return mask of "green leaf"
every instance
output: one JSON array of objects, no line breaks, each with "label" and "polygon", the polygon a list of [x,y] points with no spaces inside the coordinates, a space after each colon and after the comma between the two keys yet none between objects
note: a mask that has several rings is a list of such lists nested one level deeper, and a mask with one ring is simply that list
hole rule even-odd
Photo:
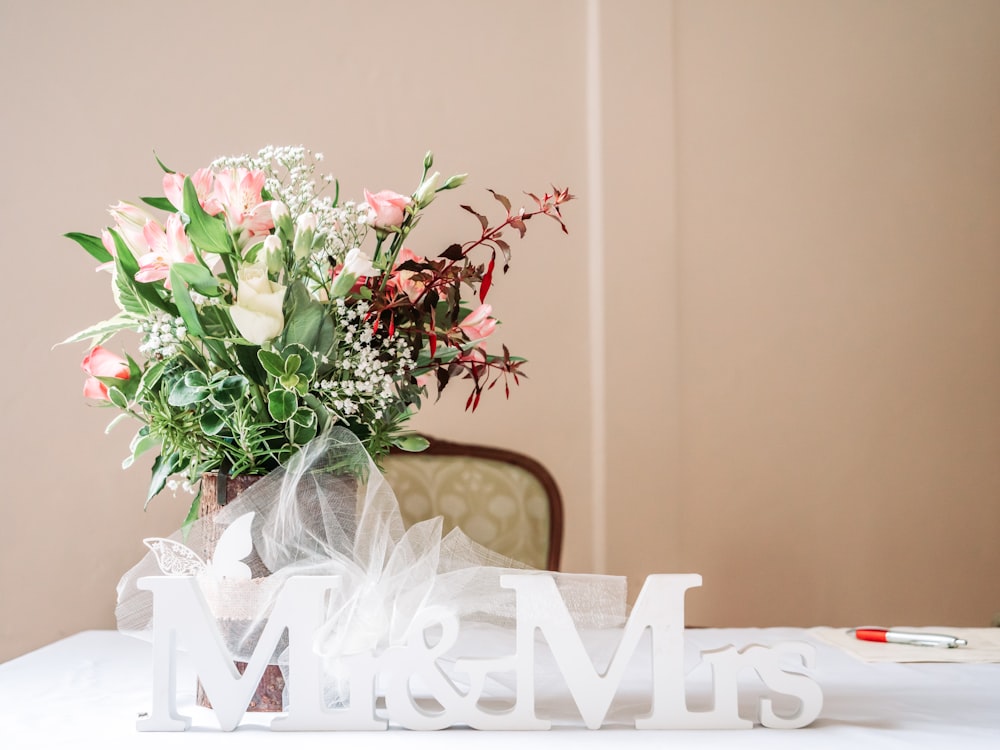
[{"label": "green leaf", "polygon": [[146,283],[135,281],[134,286],[137,294],[151,305],[165,312],[172,317],[176,317],[178,313],[177,308],[169,302],[165,300],[160,291],[161,287],[158,282],[152,282]]},{"label": "green leaf", "polygon": [[436,349],[435,356],[431,358],[428,347],[424,347],[418,355],[417,362],[417,367],[429,367],[433,364],[448,364],[461,354],[461,349],[449,346],[443,346],[439,344]]},{"label": "green leaf", "polygon": [[110,385],[108,387],[108,400],[115,406],[124,410],[128,408],[128,399],[119,387]]},{"label": "green leaf", "polygon": [[170,270],[171,285],[178,311],[191,335],[198,337],[204,337],[204,332],[199,319],[197,309],[190,295],[188,287],[177,266],[183,264],[174,264]]},{"label": "green leaf", "polygon": [[[138,294],[134,279],[134,274],[138,267],[129,251],[124,256],[120,253],[115,257],[116,271],[115,276],[116,300],[122,309],[128,312],[144,316],[148,316],[152,309]],[[116,245],[118,241],[116,236]]]},{"label": "green leaf", "polygon": [[214,297],[221,295],[221,289],[218,280],[209,269],[197,264],[185,263],[173,263],[170,271],[175,271],[189,286],[202,295]]},{"label": "green leaf", "polygon": [[141,197],[140,200],[149,205],[155,208],[173,213],[177,211],[176,207],[165,197],[155,196],[150,197]]},{"label": "green leaf", "polygon": [[[286,374],[296,373],[310,380],[316,371],[316,362],[315,358],[309,350],[304,346],[300,344],[293,344],[282,349],[282,355],[286,358],[285,367]],[[294,362],[294,368],[291,366]]]},{"label": "green leaf", "polygon": [[195,370],[184,372],[183,382],[190,387],[195,388],[205,388],[209,385],[205,375],[202,372]]},{"label": "green leaf", "polygon": [[129,366],[129,374],[127,378],[118,380],[114,385],[122,392],[128,402],[134,401],[136,397],[140,380],[142,376],[142,370],[132,357],[126,354],[126,358]]},{"label": "green leaf", "polygon": [[235,369],[235,365],[228,355],[228,351],[224,342],[206,337],[202,341],[209,354],[212,362],[221,369],[226,370],[231,370]]},{"label": "green leaf", "polygon": [[307,385],[301,382],[301,378],[296,374],[283,374],[278,379],[282,387],[288,390],[297,390],[303,393],[307,390]]},{"label": "green leaf", "polygon": [[259,385],[264,385],[266,382],[266,372],[258,359],[257,354],[260,350],[258,346],[240,345],[235,345],[234,347],[237,358],[244,371],[251,381]]},{"label": "green leaf", "polygon": [[325,431],[330,421],[330,417],[329,412],[316,396],[311,393],[307,393],[302,397],[305,403],[317,417],[317,427],[319,432]]},{"label": "green leaf", "polygon": [[288,421],[287,433],[290,442],[294,445],[304,445],[317,436],[317,415],[310,409],[306,408],[304,409],[299,409],[292,418]]},{"label": "green leaf", "polygon": [[168,478],[175,473],[180,461],[179,454],[173,453],[166,456],[162,454],[155,459],[152,469],[152,476],[150,485],[145,504],[147,506],[154,496],[160,492],[165,485]]},{"label": "green leaf", "polygon": [[106,263],[112,261],[113,257],[104,246],[102,240],[98,237],[82,233],[75,232],[71,232],[63,235],[65,237],[75,241],[94,258],[101,263]]},{"label": "green leaf", "polygon": [[173,174],[176,172],[164,165],[164,163],[159,159],[158,155],[154,152],[154,157],[157,163],[164,172],[168,174]]},{"label": "green leaf", "polygon": [[318,348],[316,344],[325,318],[325,310],[323,305],[312,297],[301,281],[294,281],[289,286],[285,297],[283,309],[285,325],[280,341],[282,345],[301,344],[308,349]]},{"label": "green leaf", "polygon": [[186,540],[186,536],[190,527],[199,518],[200,510],[201,491],[200,487],[198,492],[193,500],[182,527],[182,531]]},{"label": "green leaf", "polygon": [[226,425],[222,415],[216,411],[209,411],[202,414],[199,421],[201,430],[207,435],[215,436],[222,432]]},{"label": "green leaf", "polygon": [[258,240],[248,247],[244,248],[242,253],[245,264],[252,264],[258,262],[258,255],[263,247],[263,240]]},{"label": "green leaf", "polygon": [[246,394],[248,386],[248,382],[246,378],[241,375],[232,375],[226,377],[211,388],[210,397],[213,402],[220,406],[231,406],[241,400]]},{"label": "green leaf", "polygon": [[105,430],[105,434],[109,434],[112,430],[119,423],[133,416],[135,416],[128,412],[124,412],[115,416],[110,423],[106,426]]},{"label": "green leaf", "polygon": [[159,361],[149,366],[143,374],[137,390],[145,391],[154,389],[157,385],[165,370],[165,361]]},{"label": "green leaf", "polygon": [[184,181],[183,192],[184,213],[189,217],[189,222],[186,228],[186,232],[189,238],[204,251],[225,255],[233,253],[234,249],[224,220],[210,215],[202,208],[198,199],[197,192],[190,178],[186,177]]},{"label": "green leaf", "polygon": [[149,435],[142,435],[138,432],[132,442],[131,448],[132,452],[122,463],[122,468],[125,469],[129,468],[137,458],[151,448],[159,444],[159,440]]},{"label": "green leaf", "polygon": [[221,305],[203,305],[199,312],[199,317],[206,337],[211,338],[227,339],[230,338],[228,334],[231,322],[231,318],[227,309]]},{"label": "green leaf", "polygon": [[273,419],[278,422],[286,422],[294,416],[298,408],[296,393],[282,389],[275,389],[268,393],[268,410]]},{"label": "green leaf", "polygon": [[205,400],[208,396],[207,382],[204,375],[198,371],[188,371],[184,377],[175,382],[168,395],[168,402],[171,406],[180,407],[188,406]]},{"label": "green leaf", "polygon": [[282,354],[285,358],[283,375],[292,375],[298,373],[302,360],[301,355],[297,353],[285,353],[289,351],[287,349],[282,352]]},{"label": "green leaf", "polygon": [[300,408],[295,414],[290,421],[301,427],[309,427],[314,426],[317,422],[317,416],[310,408]]},{"label": "green leaf", "polygon": [[98,323],[71,336],[60,343],[59,345],[79,342],[84,340],[91,339],[94,346],[105,342],[115,333],[121,330],[135,328],[139,325],[142,319],[132,314],[126,312],[122,312],[108,320]]},{"label": "green leaf", "polygon": [[130,248],[124,241],[116,230],[109,230],[116,248],[115,258],[118,264],[119,269],[123,271],[128,275],[130,279],[134,279],[134,274],[139,271],[139,266]]},{"label": "green leaf", "polygon": [[154,307],[162,310],[173,316],[177,315],[177,309],[163,298],[156,283],[143,283],[135,281],[135,275],[139,270],[139,266],[130,249],[115,230],[110,230],[116,249],[115,261],[117,269],[116,282],[119,292],[119,300],[126,311],[148,315]]},{"label": "green leaf", "polygon": [[428,440],[420,435],[411,434],[395,437],[392,442],[396,447],[408,452],[419,452],[427,449],[430,445]]},{"label": "green leaf", "polygon": [[272,351],[260,349],[257,354],[258,359],[266,371],[273,376],[278,378],[284,375],[285,369],[284,359],[278,354]]}]

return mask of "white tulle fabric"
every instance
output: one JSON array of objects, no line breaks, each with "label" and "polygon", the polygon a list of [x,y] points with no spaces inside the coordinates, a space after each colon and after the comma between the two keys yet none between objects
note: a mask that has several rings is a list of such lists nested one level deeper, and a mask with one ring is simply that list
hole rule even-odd
[{"label": "white tulle fabric", "polygon": [[[248,661],[284,580],[296,575],[338,575],[342,583],[328,602],[325,623],[315,636],[314,651],[324,659],[334,693],[340,683],[339,657],[364,652],[377,652],[401,642],[417,614],[426,606],[446,605],[464,621],[486,622],[503,628],[514,628],[514,593],[500,586],[500,575],[533,570],[477,544],[457,529],[441,537],[441,518],[428,519],[405,529],[394,494],[357,439],[348,430],[334,429],[301,450],[287,466],[267,475],[214,515],[204,518],[170,536],[209,561],[214,543],[231,523],[253,511],[252,552],[247,560],[254,577],[244,581],[213,577],[211,564],[196,577],[234,659]],[[621,627],[626,617],[626,582],[622,577],[552,573],[578,628]],[[118,587],[117,619],[119,631],[148,639],[152,630],[152,596],[135,586],[139,577],[163,574],[152,551],[122,577]],[[271,663],[287,664],[285,654],[279,649]]]}]

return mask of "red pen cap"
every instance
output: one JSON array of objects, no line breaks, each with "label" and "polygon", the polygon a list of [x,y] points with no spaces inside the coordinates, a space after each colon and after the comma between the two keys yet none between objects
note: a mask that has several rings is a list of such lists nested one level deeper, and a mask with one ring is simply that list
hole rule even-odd
[{"label": "red pen cap", "polygon": [[880,628],[859,628],[855,630],[855,637],[860,640],[880,642],[886,642],[887,640],[886,635],[888,630]]}]

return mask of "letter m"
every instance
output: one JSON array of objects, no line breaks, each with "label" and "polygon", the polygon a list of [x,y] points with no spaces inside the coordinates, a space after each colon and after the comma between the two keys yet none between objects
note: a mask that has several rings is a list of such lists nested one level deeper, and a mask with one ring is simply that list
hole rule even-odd
[{"label": "letter m", "polygon": [[598,675],[551,574],[502,575],[501,586],[515,590],[517,613],[518,696],[526,699],[531,706],[534,702],[534,633],[537,628],[543,633],[587,728],[598,729],[603,722],[630,660],[646,628],[651,631],[653,684],[651,713],[636,720],[635,727],[641,729],[666,728],[693,728],[701,723],[699,715],[689,713],[686,706],[684,684],[684,595],[687,589],[700,586],[702,580],[699,574],[653,575],[648,577],[625,626],[622,638],[605,673]]},{"label": "letter m", "polygon": [[176,709],[176,651],[179,642],[189,651],[222,729],[230,732],[238,724],[284,631],[288,630],[290,659],[296,666],[295,681],[304,697],[319,694],[318,660],[312,657],[312,638],[322,622],[325,593],[339,583],[338,576],[306,576],[289,578],[281,590],[245,671],[240,677],[195,578],[155,576],[139,579],[138,588],[153,592],[153,705],[148,717],[137,722],[138,731],[184,731],[190,724],[190,718],[178,715]]}]

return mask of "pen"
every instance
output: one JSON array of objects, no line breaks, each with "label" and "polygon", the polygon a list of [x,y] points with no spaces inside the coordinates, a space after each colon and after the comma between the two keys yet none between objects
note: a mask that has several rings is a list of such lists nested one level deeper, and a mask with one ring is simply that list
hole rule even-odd
[{"label": "pen", "polygon": [[854,630],[856,638],[860,640],[926,646],[954,648],[967,645],[967,640],[948,635],[917,632],[909,632],[892,630],[881,628],[858,628]]}]

